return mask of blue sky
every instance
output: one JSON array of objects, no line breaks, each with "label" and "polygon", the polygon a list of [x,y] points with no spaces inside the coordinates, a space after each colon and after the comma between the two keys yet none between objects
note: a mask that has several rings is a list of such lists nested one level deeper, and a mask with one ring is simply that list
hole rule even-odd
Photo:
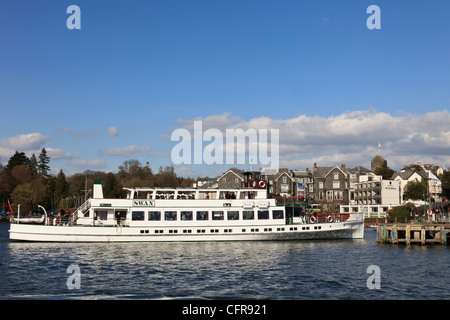
[{"label": "blue sky", "polygon": [[[450,166],[450,130],[440,125],[450,120],[448,112],[450,101],[450,26],[448,22],[450,1],[349,1],[300,0],[294,1],[198,1],[194,0],[152,1],[19,1],[5,0],[0,3],[0,99],[2,126],[0,137],[0,160],[4,165],[15,150],[23,151],[30,155],[44,147],[50,151],[52,171],[62,169],[69,174],[87,170],[115,171],[123,161],[134,158],[150,164],[153,170],[172,163],[170,153],[175,144],[168,139],[172,131],[197,118],[218,128],[259,126],[264,122],[271,128],[280,129],[280,164],[295,169],[304,169],[316,162],[320,165],[342,164],[370,166],[370,159],[376,154],[378,142],[383,145],[382,152],[392,167],[399,169],[405,164],[418,161]],[[224,166],[176,165],[177,173],[186,176],[217,175]],[[374,4],[381,8],[381,30],[370,30],[366,27],[367,7]],[[73,3],[81,8],[81,30],[68,30],[66,8]],[[306,140],[304,131],[313,128],[319,131]]]}]

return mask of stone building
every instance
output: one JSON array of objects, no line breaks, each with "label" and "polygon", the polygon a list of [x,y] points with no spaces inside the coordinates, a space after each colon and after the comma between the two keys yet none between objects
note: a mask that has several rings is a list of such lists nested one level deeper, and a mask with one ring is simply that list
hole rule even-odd
[{"label": "stone building", "polygon": [[218,188],[240,188],[242,187],[242,183],[244,179],[243,173],[238,171],[234,169],[230,169],[227,171],[217,179]]},{"label": "stone building", "polygon": [[380,155],[376,155],[371,161],[371,170],[374,171],[378,168],[383,167],[387,167],[387,160],[386,160],[382,157]]},{"label": "stone building", "polygon": [[345,171],[345,167],[343,164],[340,169],[338,166],[330,167],[318,167],[315,162],[313,170],[314,182],[314,198],[315,202],[322,205],[323,210],[339,212],[339,205],[344,204],[348,204],[349,201],[348,196],[347,176]]}]

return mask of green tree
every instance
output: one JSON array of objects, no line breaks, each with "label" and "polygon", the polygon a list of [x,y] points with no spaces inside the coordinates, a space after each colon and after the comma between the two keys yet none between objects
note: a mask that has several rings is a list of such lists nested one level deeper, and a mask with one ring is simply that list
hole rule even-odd
[{"label": "green tree", "polygon": [[48,176],[48,172],[50,171],[50,167],[48,165],[50,161],[50,157],[47,154],[47,152],[45,148],[42,148],[41,152],[39,156],[39,161],[37,166],[37,170],[40,175],[47,178]]},{"label": "green tree", "polygon": [[387,166],[388,165],[382,165],[374,170],[374,172],[376,175],[380,175],[384,178],[383,179],[387,180],[391,179],[395,171]]},{"label": "green tree", "polygon": [[33,175],[36,175],[37,173],[37,165],[38,167],[37,160],[35,154],[31,154],[33,155],[30,158],[30,170],[32,171]]},{"label": "green tree", "polygon": [[46,187],[44,183],[41,179],[37,179],[32,182],[30,182],[18,185],[11,194],[12,207],[13,206],[21,205],[21,214],[23,215],[27,214],[31,211],[37,209],[37,205],[42,205],[44,202],[47,195],[46,192]]},{"label": "green tree", "polygon": [[421,181],[410,181],[406,184],[405,189],[403,194],[405,199],[412,199],[414,200],[421,199],[425,196],[427,196],[427,182],[425,179],[421,179]]},{"label": "green tree", "polygon": [[407,204],[401,206],[393,207],[395,208],[389,210],[388,212],[390,221],[393,222],[397,221],[398,222],[408,222],[410,219],[410,208],[416,207],[415,206],[415,205],[411,203],[407,203]]},{"label": "green tree", "polygon": [[24,152],[20,152],[16,151],[13,156],[9,159],[7,166],[6,164],[6,169],[10,171],[16,166],[21,165],[23,165],[28,168],[30,167],[30,159],[27,157],[26,156]]},{"label": "green tree", "polygon": [[446,170],[441,176],[440,179],[442,183],[442,194],[444,198],[449,199],[450,199],[450,170]]},{"label": "green tree", "polygon": [[61,169],[56,179],[55,185],[55,189],[54,193],[56,202],[58,204],[62,199],[66,198],[69,194],[69,185],[66,179],[65,175]]},{"label": "green tree", "polygon": [[117,198],[121,196],[121,188],[114,174],[110,172],[106,177],[106,178],[102,184],[103,188],[103,193],[105,198]]}]

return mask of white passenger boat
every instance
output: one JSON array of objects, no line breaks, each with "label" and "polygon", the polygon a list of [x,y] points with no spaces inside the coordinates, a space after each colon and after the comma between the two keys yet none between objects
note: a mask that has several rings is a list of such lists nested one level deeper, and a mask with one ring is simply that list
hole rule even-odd
[{"label": "white passenger boat", "polygon": [[362,213],[330,215],[326,217],[294,217],[287,212],[286,207],[277,205],[274,199],[267,199],[267,189],[255,188],[233,189],[204,189],[182,188],[175,189],[161,188],[125,188],[128,194],[126,199],[104,199],[100,181],[95,181],[93,196],[72,214],[70,218],[50,217],[45,212],[42,224],[32,224],[20,219],[12,220],[10,226],[10,239],[29,241],[70,242],[114,242],[187,241],[232,241],[255,240],[285,240],[363,238],[364,229]]}]

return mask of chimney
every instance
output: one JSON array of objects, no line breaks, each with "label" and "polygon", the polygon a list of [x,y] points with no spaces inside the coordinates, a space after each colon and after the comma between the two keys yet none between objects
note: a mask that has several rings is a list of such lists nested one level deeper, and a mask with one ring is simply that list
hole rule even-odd
[{"label": "chimney", "polygon": [[317,163],[314,163],[313,172],[315,175],[317,171]]},{"label": "chimney", "polygon": [[341,170],[345,173],[346,172],[346,168],[345,164],[341,164]]},{"label": "chimney", "polygon": [[102,185],[100,180],[94,180],[93,198],[101,199],[103,198],[103,194]]}]

